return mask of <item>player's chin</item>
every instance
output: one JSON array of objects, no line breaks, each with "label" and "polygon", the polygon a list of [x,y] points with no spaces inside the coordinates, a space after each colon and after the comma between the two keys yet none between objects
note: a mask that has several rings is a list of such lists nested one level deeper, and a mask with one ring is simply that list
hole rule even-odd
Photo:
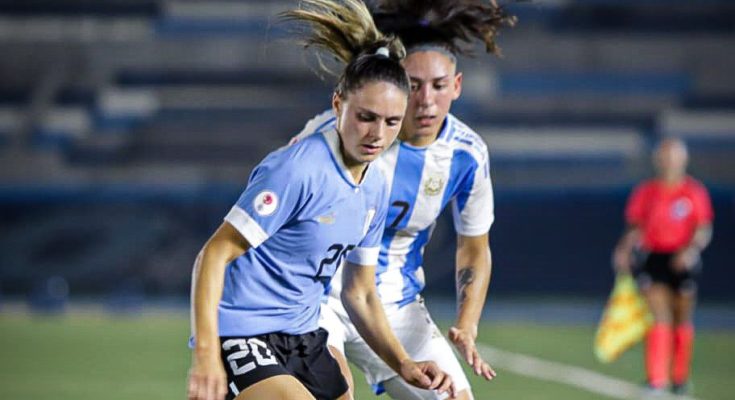
[{"label": "player's chin", "polygon": [[383,150],[382,148],[377,148],[375,149],[371,149],[371,151],[362,151],[361,150],[359,159],[361,162],[365,162],[365,163],[374,161],[376,159],[382,154]]},{"label": "player's chin", "polygon": [[415,136],[420,137],[430,137],[435,135],[440,129],[441,128],[441,124],[434,124],[432,125],[422,126],[416,129],[415,132]]}]

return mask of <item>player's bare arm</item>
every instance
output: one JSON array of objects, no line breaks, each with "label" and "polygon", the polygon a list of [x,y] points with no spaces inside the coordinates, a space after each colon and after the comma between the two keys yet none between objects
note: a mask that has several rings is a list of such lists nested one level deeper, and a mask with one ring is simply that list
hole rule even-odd
[{"label": "player's bare arm", "polygon": [[633,251],[640,238],[640,228],[636,225],[629,225],[626,229],[614,250],[612,263],[614,268],[617,272],[630,273],[633,262]]},{"label": "player's bare arm", "polygon": [[226,374],[220,358],[220,342],[218,333],[217,314],[217,307],[222,296],[225,268],[233,260],[245,252],[251,246],[229,223],[224,222],[202,248],[195,261],[192,283],[192,325],[196,342],[193,353],[188,386],[188,399],[193,400],[208,400],[223,399],[227,392],[226,381]]},{"label": "player's bare arm", "polygon": [[395,371],[407,382],[415,386],[425,389],[436,390],[440,393],[448,392],[453,399],[455,394],[452,378],[441,370],[435,363],[430,361],[416,362],[411,359],[392,331],[384,312],[375,284],[375,266],[362,266],[346,263],[343,274],[343,289],[341,293],[341,299],[350,318],[357,330],[371,348]]},{"label": "player's bare arm", "polygon": [[496,376],[495,372],[487,362],[482,359],[476,347],[476,340],[479,322],[485,302],[491,275],[491,255],[489,245],[489,235],[487,233],[477,236],[470,236],[458,235],[457,242],[456,267],[457,305],[458,313],[456,323],[450,328],[449,338],[465,360],[472,368],[475,374],[490,380]]}]

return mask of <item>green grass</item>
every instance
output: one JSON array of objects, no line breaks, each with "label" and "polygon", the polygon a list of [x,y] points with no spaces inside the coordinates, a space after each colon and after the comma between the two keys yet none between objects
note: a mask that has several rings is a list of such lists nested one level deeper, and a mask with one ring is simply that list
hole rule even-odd
[{"label": "green grass", "polygon": [[[0,314],[0,399],[66,399],[73,400],[100,399],[181,399],[185,397],[185,380],[190,358],[186,345],[188,333],[188,319],[183,315],[117,317],[100,314],[89,315],[77,314],[55,317],[37,317],[15,314]],[[593,327],[501,323],[482,327],[479,340],[503,349],[583,367],[634,382],[640,382],[643,376],[640,347],[633,349],[612,365],[602,365],[596,362],[591,351]],[[735,371],[735,335],[731,332],[698,332],[693,371],[697,397],[707,400],[730,399],[735,391],[735,381],[731,377]],[[504,371],[500,365],[495,365],[499,375],[492,383],[471,378],[477,399],[568,400],[588,400],[605,398],[561,384],[541,381]],[[387,399],[372,395],[360,374],[355,373],[357,399]]]}]

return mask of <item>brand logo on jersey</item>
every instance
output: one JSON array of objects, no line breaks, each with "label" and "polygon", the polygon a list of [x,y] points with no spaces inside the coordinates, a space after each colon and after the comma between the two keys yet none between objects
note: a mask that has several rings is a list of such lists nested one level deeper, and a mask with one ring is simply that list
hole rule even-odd
[{"label": "brand logo on jersey", "polygon": [[278,197],[274,192],[270,191],[262,191],[255,197],[253,205],[256,212],[261,216],[268,216],[274,213],[278,206]]},{"label": "brand logo on jersey", "polygon": [[435,196],[441,193],[444,185],[444,179],[440,176],[432,176],[428,177],[424,185],[424,194],[428,196]]},{"label": "brand logo on jersey", "polygon": [[319,216],[316,219],[319,223],[324,224],[334,224],[336,219],[336,214],[333,212],[330,213],[325,215]]},{"label": "brand logo on jersey", "polygon": [[686,218],[690,214],[692,210],[692,203],[688,198],[684,197],[676,200],[671,207],[671,215],[674,219],[679,220]]}]

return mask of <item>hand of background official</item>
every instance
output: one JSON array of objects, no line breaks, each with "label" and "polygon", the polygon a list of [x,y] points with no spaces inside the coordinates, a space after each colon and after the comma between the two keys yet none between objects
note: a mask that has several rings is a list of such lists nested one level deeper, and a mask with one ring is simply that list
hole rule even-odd
[{"label": "hand of background official", "polygon": [[687,271],[693,268],[697,263],[699,259],[700,255],[699,251],[697,249],[690,247],[686,248],[676,252],[672,260],[672,266],[675,271],[682,272]]},{"label": "hand of background official", "polygon": [[618,273],[630,273],[632,268],[633,258],[632,252],[628,250],[620,248],[616,248],[613,253],[612,260],[614,270]]},{"label": "hand of background official", "polygon": [[462,329],[455,327],[451,327],[449,331],[449,338],[454,345],[465,360],[472,368],[476,375],[484,377],[487,380],[492,380],[497,374],[488,363],[483,360],[478,351],[475,343],[476,333],[474,334]]},{"label": "hand of background official", "polygon": [[449,393],[451,399],[456,397],[456,392],[452,378],[438,367],[433,361],[424,361],[418,362],[408,359],[401,362],[399,374],[405,381],[414,386],[424,389],[435,390],[440,394],[445,393]]},{"label": "hand of background official", "polygon": [[195,350],[192,361],[192,366],[189,373],[188,391],[188,400],[222,400],[227,393],[226,378],[226,373],[219,356],[219,352],[208,352],[205,354],[198,354]]}]

